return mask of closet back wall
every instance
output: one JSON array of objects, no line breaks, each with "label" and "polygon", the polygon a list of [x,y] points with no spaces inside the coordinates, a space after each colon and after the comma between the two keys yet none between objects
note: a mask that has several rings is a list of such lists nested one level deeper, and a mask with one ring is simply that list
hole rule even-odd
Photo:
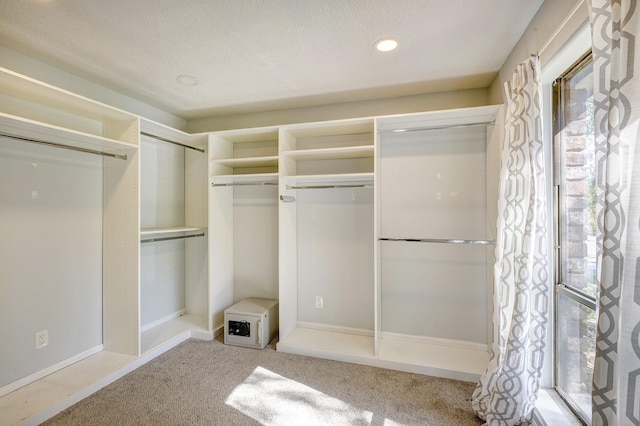
[{"label": "closet back wall", "polygon": [[[0,310],[2,317],[0,324],[0,359],[3,365],[0,371],[0,387],[37,372],[102,344],[102,172],[102,159],[97,156],[0,138],[0,261]],[[49,345],[39,350],[35,350],[35,333],[48,329]]]},{"label": "closet back wall", "polygon": [[[142,136],[140,144],[141,156],[141,228],[168,228],[185,224],[185,148]],[[142,329],[168,317],[184,313],[185,309],[185,240],[166,241],[141,244],[141,323]]]},{"label": "closet back wall", "polygon": [[234,188],[233,212],[234,254],[234,278],[233,301],[237,302],[245,298],[254,297],[278,300],[278,186],[239,186]]}]

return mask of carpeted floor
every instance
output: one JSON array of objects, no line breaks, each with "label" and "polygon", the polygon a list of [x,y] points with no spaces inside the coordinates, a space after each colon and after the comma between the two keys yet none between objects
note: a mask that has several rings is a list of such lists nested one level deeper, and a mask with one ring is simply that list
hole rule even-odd
[{"label": "carpeted floor", "polygon": [[483,423],[471,412],[469,400],[475,385],[470,383],[276,352],[274,342],[263,350],[226,346],[219,339],[212,342],[190,339],[47,421],[44,425],[238,425],[365,425],[386,426],[409,425],[478,425]]}]

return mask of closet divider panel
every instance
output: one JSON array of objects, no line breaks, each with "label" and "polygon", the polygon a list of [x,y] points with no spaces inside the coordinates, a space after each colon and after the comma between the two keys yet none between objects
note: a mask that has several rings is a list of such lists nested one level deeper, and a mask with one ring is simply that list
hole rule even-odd
[{"label": "closet divider panel", "polygon": [[139,281],[140,265],[139,234],[140,225],[139,192],[139,150],[130,150],[126,160],[111,158],[103,158],[103,198],[103,292],[104,350],[137,356],[140,352],[140,302]]},{"label": "closet divider panel", "polygon": [[[185,287],[185,303],[186,311],[204,319],[202,326],[207,331],[213,330],[212,317],[210,313],[209,292],[210,294],[209,271],[208,237],[206,236],[201,238],[192,238],[184,240],[185,244],[185,282],[190,284]],[[186,225],[208,230],[208,154],[186,148],[185,153],[185,221]],[[199,141],[203,141],[199,144],[206,152],[208,137],[205,135],[193,135]]]}]

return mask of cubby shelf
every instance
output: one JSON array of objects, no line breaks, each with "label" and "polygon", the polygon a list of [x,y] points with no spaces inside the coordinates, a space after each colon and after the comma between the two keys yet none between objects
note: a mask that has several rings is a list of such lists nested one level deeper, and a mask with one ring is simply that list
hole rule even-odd
[{"label": "cubby shelf", "polygon": [[227,159],[219,159],[215,160],[215,163],[225,166],[236,168],[267,167],[277,166],[278,162],[278,156],[265,156],[263,157],[233,158]]},{"label": "cubby shelf", "polygon": [[353,173],[337,174],[315,175],[282,176],[282,179],[287,186],[308,185],[368,185],[373,185],[374,181],[374,172],[369,172],[367,173]]},{"label": "cubby shelf", "polygon": [[188,227],[184,226],[184,227],[155,228],[149,228],[141,229],[140,234],[142,236],[150,236],[167,234],[176,233],[195,232],[200,231],[205,231],[208,229],[205,227]]},{"label": "cubby shelf", "polygon": [[249,174],[223,175],[212,176],[212,186],[226,186],[236,184],[277,184],[278,180],[278,173],[253,173]]},{"label": "cubby shelf", "polygon": [[363,158],[372,158],[374,155],[374,145],[365,145],[363,146],[352,146],[333,148],[325,148],[307,149],[284,151],[281,155],[296,160],[321,160],[340,159]]}]

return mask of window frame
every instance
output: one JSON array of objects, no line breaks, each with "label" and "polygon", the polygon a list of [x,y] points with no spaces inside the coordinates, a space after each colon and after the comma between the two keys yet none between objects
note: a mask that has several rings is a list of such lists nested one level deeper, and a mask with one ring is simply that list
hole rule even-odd
[{"label": "window frame", "polygon": [[554,270],[553,295],[553,333],[552,368],[553,375],[552,382],[554,390],[580,422],[585,425],[591,425],[591,418],[585,418],[581,410],[577,409],[571,400],[558,385],[558,361],[557,356],[558,340],[558,296],[563,295],[583,306],[591,309],[597,313],[597,305],[596,298],[563,281],[564,273],[562,261],[565,248],[562,243],[564,228],[562,219],[564,210],[562,186],[561,181],[564,177],[558,160],[562,154],[557,139],[559,133],[563,131],[566,125],[563,112],[565,108],[564,99],[562,92],[564,88],[564,82],[576,75],[593,61],[592,51],[590,49],[582,55],[552,82],[552,110],[551,114],[552,158],[553,193],[552,197],[553,201],[553,266]]}]

